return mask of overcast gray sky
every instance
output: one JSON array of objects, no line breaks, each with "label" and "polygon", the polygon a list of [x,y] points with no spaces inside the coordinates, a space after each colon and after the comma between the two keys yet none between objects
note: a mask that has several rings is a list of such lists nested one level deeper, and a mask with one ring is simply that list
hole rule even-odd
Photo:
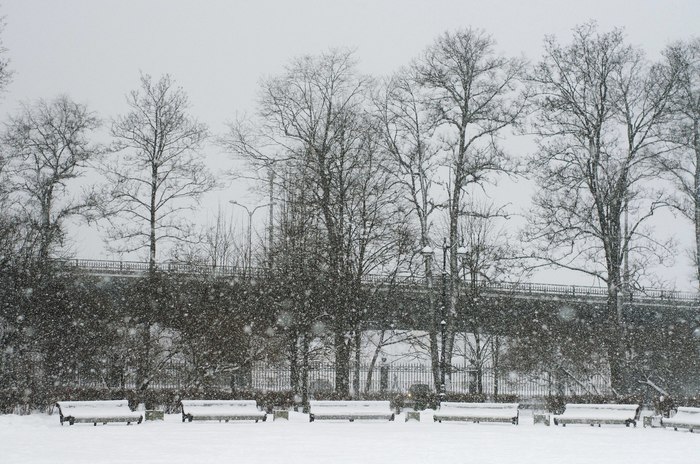
[{"label": "overcast gray sky", "polygon": [[[191,97],[191,113],[209,125],[213,133],[223,133],[226,121],[236,119],[236,115],[254,112],[259,78],[279,73],[290,58],[304,54],[315,54],[333,47],[350,47],[356,50],[360,71],[377,76],[388,75],[415,57],[442,32],[462,27],[478,27],[493,35],[501,52],[510,55],[523,55],[534,62],[541,56],[543,35],[552,34],[567,42],[573,26],[594,19],[603,31],[622,26],[630,43],[642,47],[653,60],[669,42],[700,35],[700,1],[694,0],[483,1],[459,0],[348,1],[280,0],[233,1],[139,0],[5,0],[0,7],[7,25],[2,37],[15,74],[0,106],[1,119],[16,110],[19,102],[65,95],[87,104],[105,120],[126,111],[124,94],[137,87],[139,70],[157,77],[169,72]],[[90,245],[75,249],[80,257],[103,257],[96,232],[84,229],[76,232],[79,242]],[[681,288],[690,285],[685,256],[680,257],[673,281]],[[207,206],[215,211],[217,203],[242,194],[239,186],[211,198]],[[214,164],[230,165],[229,158],[213,146],[206,151]],[[255,204],[261,200],[248,196],[241,201]],[[679,222],[678,229],[685,229],[687,224]]]}]

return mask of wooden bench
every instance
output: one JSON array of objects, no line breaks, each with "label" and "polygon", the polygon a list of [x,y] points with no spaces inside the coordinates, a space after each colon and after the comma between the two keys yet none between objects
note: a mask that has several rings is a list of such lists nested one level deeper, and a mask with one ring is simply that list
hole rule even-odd
[{"label": "wooden bench", "polygon": [[636,422],[640,407],[636,404],[565,404],[565,410],[562,414],[553,416],[554,425],[579,424],[590,424],[591,426],[605,424],[623,424],[627,426],[633,424],[636,428]]},{"label": "wooden bench", "polygon": [[385,420],[394,421],[395,415],[391,408],[389,401],[323,401],[313,400],[309,402],[309,417],[310,421],[327,419],[330,420],[347,420],[352,421],[357,420]]},{"label": "wooden bench", "polygon": [[672,427],[677,431],[679,427],[688,429],[691,433],[696,429],[700,430],[700,408],[696,407],[678,407],[675,415],[670,418],[662,418],[661,422],[664,427]]},{"label": "wooden bench", "polygon": [[445,421],[470,421],[475,423],[484,422],[500,422],[511,423],[517,426],[519,418],[519,403],[474,403],[452,402],[442,402],[439,409],[435,413],[433,417],[434,421],[440,422]]},{"label": "wooden bench", "polygon": [[127,400],[105,400],[103,401],[60,401],[56,403],[59,411],[61,426],[64,422],[68,422],[71,426],[75,423],[92,423],[96,426],[99,423],[105,424],[113,422],[126,422],[128,426],[133,422],[140,424],[143,419],[142,413],[137,411],[131,411]]},{"label": "wooden bench", "polygon": [[197,420],[216,420],[228,422],[230,420],[243,420],[266,421],[267,416],[265,412],[259,409],[255,400],[181,400],[182,422]]}]

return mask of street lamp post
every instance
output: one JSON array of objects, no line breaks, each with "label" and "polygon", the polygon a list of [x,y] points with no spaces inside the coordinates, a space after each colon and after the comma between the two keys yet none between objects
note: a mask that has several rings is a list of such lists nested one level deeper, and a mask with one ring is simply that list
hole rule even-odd
[{"label": "street lamp post", "polygon": [[252,274],[252,221],[254,213],[259,209],[270,205],[273,203],[268,203],[256,206],[251,210],[246,206],[234,200],[230,200],[229,203],[242,207],[248,215],[248,217],[247,250],[247,258],[248,268],[249,274]]}]

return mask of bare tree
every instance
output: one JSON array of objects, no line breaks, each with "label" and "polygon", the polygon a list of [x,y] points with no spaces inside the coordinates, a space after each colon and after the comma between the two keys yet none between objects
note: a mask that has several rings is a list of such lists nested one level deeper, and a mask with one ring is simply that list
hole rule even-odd
[{"label": "bare tree", "polygon": [[204,193],[212,189],[216,183],[200,157],[199,152],[208,134],[206,126],[188,115],[189,104],[187,95],[181,87],[176,87],[169,74],[154,82],[149,75],[141,74],[140,88],[128,94],[127,101],[130,111],[114,120],[111,129],[112,136],[116,139],[115,150],[121,153],[121,158],[106,165],[104,171],[108,181],[107,203],[105,212],[110,221],[109,240],[122,251],[148,249],[150,269],[155,270],[157,246],[160,242],[186,240],[191,234],[189,225],[180,213],[192,209]]},{"label": "bare tree", "polygon": [[391,215],[387,208],[391,184],[381,166],[381,147],[367,115],[372,80],[357,73],[353,56],[350,51],[336,50],[317,56],[307,56],[293,60],[282,75],[263,81],[260,103],[260,125],[251,127],[243,124],[233,125],[224,143],[231,151],[245,157],[256,168],[269,168],[274,165],[279,173],[289,169],[306,189],[305,200],[320,220],[317,224],[323,232],[323,248],[318,250],[324,260],[325,277],[328,289],[325,306],[330,309],[325,321],[334,335],[337,392],[349,392],[350,359],[353,342],[357,345],[357,331],[361,314],[356,307],[360,277],[375,267],[386,263],[387,248],[380,230],[386,226]]},{"label": "bare tree", "polygon": [[465,203],[465,213],[460,224],[461,248],[460,261],[462,277],[456,290],[460,296],[457,309],[459,323],[456,329],[464,332],[464,343],[476,376],[476,393],[483,393],[483,378],[485,366],[490,365],[494,368],[494,377],[497,378],[498,356],[499,335],[486,323],[489,318],[484,307],[483,285],[501,280],[511,280],[517,275],[519,266],[518,257],[522,255],[504,228],[509,216],[504,207],[497,207],[492,203],[484,203],[472,200]]},{"label": "bare tree", "polygon": [[[446,303],[444,319],[447,324],[447,333],[453,332],[458,292],[456,292],[458,265],[456,250],[459,245],[458,224],[469,186],[481,186],[494,179],[495,175],[514,170],[509,158],[497,144],[497,138],[503,130],[518,123],[524,109],[524,101],[519,90],[525,67],[523,60],[498,56],[494,50],[495,41],[482,31],[467,29],[441,35],[412,66],[418,83],[425,93],[423,103],[437,128],[445,159],[445,163],[449,169],[448,200],[444,203],[449,219],[447,243],[449,250],[449,268],[442,271],[452,276],[447,283],[449,299]],[[447,336],[446,358],[451,359],[453,336]]]},{"label": "bare tree", "polygon": [[678,87],[671,100],[672,117],[665,129],[665,137],[676,149],[670,152],[663,160],[664,167],[670,173],[679,193],[679,199],[675,203],[675,208],[694,224],[695,248],[694,253],[697,283],[700,287],[700,39],[696,38],[685,43],[677,43],[665,49],[668,71],[676,77]]},{"label": "bare tree", "polygon": [[545,264],[583,272],[605,282],[608,288],[607,304],[601,325],[610,368],[613,389],[620,393],[628,391],[630,370],[625,364],[625,330],[621,301],[625,273],[623,267],[626,257],[643,249],[648,254],[659,250],[659,246],[643,227],[644,222],[665,202],[664,195],[648,187],[648,180],[658,177],[658,141],[654,131],[664,119],[673,85],[667,75],[648,65],[639,51],[625,44],[622,31],[599,33],[594,23],[575,28],[572,43],[563,47],[552,37],[545,40],[545,56],[532,73],[537,112],[533,127],[540,138],[540,149],[529,165],[539,187],[526,239],[537,244],[536,256]]},{"label": "bare tree", "polygon": [[[388,154],[387,169],[397,183],[400,202],[397,206],[400,211],[405,210],[404,214],[409,224],[417,221],[418,225],[420,250],[430,248],[431,218],[437,206],[434,196],[439,164],[438,156],[439,150],[432,138],[436,123],[425,110],[423,90],[410,70],[403,70],[387,81],[381,93],[375,97],[376,116],[383,130],[385,148]],[[428,328],[429,346],[434,384],[440,385],[440,362],[438,346],[438,334],[440,318],[433,292],[433,274],[429,259],[426,258],[424,274],[428,285],[428,305],[431,312],[431,323]]]},{"label": "bare tree", "polygon": [[[0,92],[4,91],[11,81],[14,73],[10,68],[9,64],[9,60],[6,56],[7,48],[3,44],[1,39],[0,41]],[[6,25],[4,18],[0,18],[0,35],[4,32]]]},{"label": "bare tree", "polygon": [[26,218],[37,239],[37,255],[40,261],[46,261],[58,245],[63,245],[65,221],[74,216],[84,214],[96,206],[96,197],[86,190],[80,198],[72,198],[68,189],[70,182],[84,175],[89,162],[99,155],[101,150],[97,145],[92,144],[88,138],[91,132],[99,127],[99,119],[83,105],[73,102],[68,97],[62,96],[50,102],[40,100],[33,104],[24,104],[17,115],[10,117],[1,139],[9,177],[9,189],[23,210],[19,213]]},{"label": "bare tree", "polygon": [[245,255],[246,251],[229,215],[219,207],[213,221],[203,226],[198,233],[195,241],[179,242],[175,247],[172,254],[176,261],[195,264],[204,264],[210,267],[215,273],[217,269],[229,266],[240,266],[244,268],[244,262],[240,257]]}]

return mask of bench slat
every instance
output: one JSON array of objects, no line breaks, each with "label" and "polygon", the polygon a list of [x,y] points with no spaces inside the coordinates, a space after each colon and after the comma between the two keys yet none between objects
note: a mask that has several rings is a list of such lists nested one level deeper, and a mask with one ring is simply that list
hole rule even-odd
[{"label": "bench slat", "polygon": [[700,429],[700,408],[692,407],[678,407],[675,415],[670,418],[662,418],[662,425],[666,427],[673,427],[675,431],[679,428],[685,428],[692,432],[697,429]]},{"label": "bench slat", "polygon": [[128,424],[135,421],[139,425],[143,420],[143,414],[137,411],[133,411],[129,408],[127,400],[102,400],[98,401],[60,401],[56,403],[59,413],[61,425],[66,421],[71,425],[75,423],[93,423],[95,426],[98,423],[125,422]]},{"label": "bench slat", "polygon": [[633,404],[565,404],[565,410],[562,414],[553,416],[554,424],[564,426],[567,424],[587,424],[600,426],[602,424],[623,424],[627,426],[633,424],[636,428],[636,421],[639,409],[639,405]]},{"label": "bench slat", "polygon": [[351,421],[358,420],[394,420],[395,415],[391,408],[389,401],[325,401],[313,400],[309,402],[309,418],[312,423],[315,420],[347,420]]},{"label": "bench slat", "polygon": [[228,422],[230,420],[243,420],[266,421],[267,416],[265,412],[258,409],[256,400],[181,400],[182,421],[205,420],[216,420]]},{"label": "bench slat", "polygon": [[482,422],[500,422],[511,423],[517,426],[519,419],[519,403],[472,403],[450,402],[443,402],[440,406],[439,410],[434,413],[433,420],[438,422],[447,421],[468,421],[477,423]]}]

